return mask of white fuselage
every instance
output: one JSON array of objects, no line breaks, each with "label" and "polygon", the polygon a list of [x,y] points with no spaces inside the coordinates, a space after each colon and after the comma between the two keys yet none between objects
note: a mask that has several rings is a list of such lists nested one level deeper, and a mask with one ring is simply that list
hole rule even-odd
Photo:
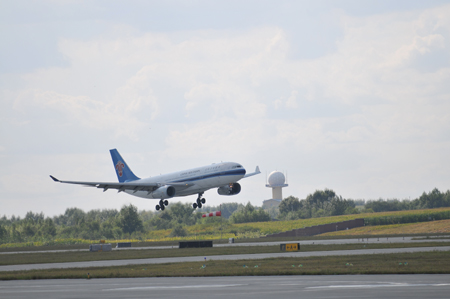
[{"label": "white fuselage", "polygon": [[[223,163],[215,164],[162,175],[133,181],[140,184],[151,183],[156,183],[162,186],[167,185],[171,185],[171,183],[190,183],[190,186],[183,188],[177,188],[175,196],[186,196],[201,193],[212,188],[218,188],[239,181],[246,173],[245,169],[240,164],[232,162],[225,162]],[[146,191],[139,191],[125,190],[125,192],[131,195],[146,198],[155,198],[152,194]]]}]

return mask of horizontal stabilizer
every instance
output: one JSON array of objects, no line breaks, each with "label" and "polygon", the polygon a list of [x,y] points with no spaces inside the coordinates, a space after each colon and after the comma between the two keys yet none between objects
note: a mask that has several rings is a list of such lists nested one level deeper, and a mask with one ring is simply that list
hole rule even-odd
[{"label": "horizontal stabilizer", "polygon": [[244,178],[259,174],[261,173],[258,165],[255,170],[255,172],[246,174],[244,177]]}]

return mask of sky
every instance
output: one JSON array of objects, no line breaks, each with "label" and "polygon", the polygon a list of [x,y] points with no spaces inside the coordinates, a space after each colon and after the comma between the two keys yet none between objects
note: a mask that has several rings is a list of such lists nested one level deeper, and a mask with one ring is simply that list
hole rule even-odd
[{"label": "sky", "polygon": [[[450,1],[165,1],[12,1],[0,0],[0,215],[23,217],[28,211],[41,212],[48,216],[63,214],[67,208],[75,207],[88,211],[92,209],[120,209],[123,205],[133,204],[140,210],[153,210],[158,201],[138,198],[126,194],[52,182],[49,175],[65,180],[116,182],[117,178],[108,150],[116,147],[137,176],[147,177],[225,161],[239,162],[251,173],[258,164],[262,174],[241,180],[242,192],[234,197],[219,196],[214,189],[204,194],[209,206],[227,202],[251,203],[258,206],[271,197],[271,190],[265,187],[267,175],[274,170],[286,172],[289,186],[283,189],[283,197],[292,195],[301,199],[317,190],[328,188],[347,199],[414,199],[436,187],[443,191],[450,189]],[[173,199],[182,202],[194,202],[195,196]]]}]

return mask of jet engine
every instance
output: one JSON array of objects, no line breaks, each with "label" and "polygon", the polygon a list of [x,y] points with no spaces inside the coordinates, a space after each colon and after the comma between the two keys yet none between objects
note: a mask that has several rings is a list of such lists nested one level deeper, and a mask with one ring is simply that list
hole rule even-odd
[{"label": "jet engine", "polygon": [[151,193],[151,196],[154,198],[158,198],[162,199],[166,198],[170,198],[174,196],[175,196],[176,191],[174,187],[169,185],[165,185],[165,186],[160,187]]},{"label": "jet engine", "polygon": [[241,187],[239,183],[232,183],[227,185],[219,187],[218,190],[218,194],[221,195],[225,195],[227,196],[239,194],[241,190]]}]

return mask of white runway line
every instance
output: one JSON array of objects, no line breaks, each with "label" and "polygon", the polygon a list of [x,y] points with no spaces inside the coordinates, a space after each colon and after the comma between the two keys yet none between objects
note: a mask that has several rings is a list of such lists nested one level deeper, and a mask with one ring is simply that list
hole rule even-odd
[{"label": "white runway line", "polygon": [[101,290],[104,291],[125,291],[136,290],[157,289],[165,289],[163,290],[170,289],[192,289],[203,288],[207,289],[216,288],[231,287],[242,286],[246,286],[243,284],[228,284],[226,285],[195,285],[175,286],[169,286],[165,285],[157,286],[135,287],[121,288],[107,289]]},{"label": "white runway line", "polygon": [[429,286],[433,287],[450,286],[450,284],[418,284],[398,283],[391,283],[387,284],[379,284],[351,285],[336,285],[322,286],[306,287],[306,289],[333,289],[352,288],[372,288],[393,287],[420,287]]}]

